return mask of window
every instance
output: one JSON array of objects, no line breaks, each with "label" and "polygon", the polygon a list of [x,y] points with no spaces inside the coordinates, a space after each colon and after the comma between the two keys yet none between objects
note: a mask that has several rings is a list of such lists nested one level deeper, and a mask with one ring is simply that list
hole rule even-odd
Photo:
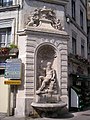
[{"label": "window", "polygon": [[13,4],[13,0],[0,0],[0,6],[4,7],[5,6],[11,6]]},{"label": "window", "polygon": [[80,25],[83,30],[83,12],[84,11],[80,10]]},{"label": "window", "polygon": [[6,47],[10,45],[11,39],[11,28],[2,28],[4,29],[0,29],[0,47]]},{"label": "window", "polygon": [[5,70],[6,69],[0,69],[0,76],[4,76]]},{"label": "window", "polygon": [[85,42],[82,38],[81,43],[81,56],[84,57],[85,55]]},{"label": "window", "polygon": [[74,31],[72,31],[72,53],[75,55],[77,51],[77,33]]},{"label": "window", "polygon": [[75,0],[72,0],[72,17],[75,21],[76,19],[76,9]]},{"label": "window", "polygon": [[76,54],[76,40],[73,36],[72,38],[72,53],[75,54]]}]

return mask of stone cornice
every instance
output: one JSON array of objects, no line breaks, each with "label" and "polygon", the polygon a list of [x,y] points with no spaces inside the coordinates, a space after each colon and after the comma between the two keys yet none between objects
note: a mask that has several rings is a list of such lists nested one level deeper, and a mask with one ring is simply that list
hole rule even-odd
[{"label": "stone cornice", "polygon": [[[23,33],[21,30],[21,34],[32,34],[36,35],[34,34],[43,35],[54,36],[52,37],[56,36],[58,37],[62,36],[60,37],[65,38],[67,39],[68,35],[66,31],[64,31],[64,29],[61,25],[61,24],[60,20],[58,19],[59,21],[56,21],[56,19],[54,11],[51,9],[47,9],[45,5],[42,9],[38,10],[37,9],[35,10],[32,18],[30,22],[28,22],[27,26],[26,24],[26,29],[25,27]],[[20,31],[19,34],[20,36]],[[37,21],[34,21],[35,20]]]},{"label": "stone cornice", "polygon": [[45,2],[55,4],[61,5],[59,4],[63,5],[66,5],[68,1],[69,3],[69,0],[68,0],[40,0],[38,1]]},{"label": "stone cornice", "polygon": [[71,53],[68,55],[69,60],[68,58],[68,60],[72,62],[77,64],[86,66],[90,66],[90,61],[89,63],[88,59],[78,55],[75,55]]},{"label": "stone cornice", "polygon": [[20,35],[24,35],[28,34],[35,35],[35,34],[42,35],[47,35],[48,33],[48,36],[52,36],[56,37],[56,36],[60,38],[61,36],[62,39],[66,39],[69,40],[69,36],[65,31],[61,31],[55,30],[56,31],[51,31],[44,29],[39,29],[36,27],[37,28],[33,27],[28,27],[30,28],[26,28],[23,30],[17,31],[19,32],[16,34]]},{"label": "stone cornice", "polygon": [[11,11],[16,10],[20,8],[20,5],[11,5],[13,6],[4,7],[0,7],[0,12]]}]

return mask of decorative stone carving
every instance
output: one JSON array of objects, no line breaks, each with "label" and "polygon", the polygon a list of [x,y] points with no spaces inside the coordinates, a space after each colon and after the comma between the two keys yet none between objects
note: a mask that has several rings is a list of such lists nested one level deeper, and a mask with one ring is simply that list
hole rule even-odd
[{"label": "decorative stone carving", "polygon": [[63,29],[61,23],[60,19],[57,19],[56,16],[56,12],[55,14],[54,10],[50,9],[47,9],[45,5],[42,9],[35,9],[33,13],[33,15],[28,17],[28,21],[27,26],[36,26],[37,27],[40,23],[41,18],[42,19],[46,20],[50,20],[51,22],[52,27],[56,28],[54,29],[62,30]]},{"label": "decorative stone carving", "polygon": [[45,69],[46,75],[47,76],[39,76],[39,80],[41,84],[40,88],[36,91],[36,94],[51,93],[53,93],[54,88],[53,90],[54,86],[54,84],[56,80],[55,76],[56,78],[56,73],[54,69],[52,68],[51,67],[51,62],[47,62],[47,68],[43,68],[44,71]]},{"label": "decorative stone carving", "polygon": [[28,17],[28,21],[27,25],[30,26],[38,26],[40,21],[39,20],[40,10],[36,9],[35,9],[33,13],[33,15]]}]

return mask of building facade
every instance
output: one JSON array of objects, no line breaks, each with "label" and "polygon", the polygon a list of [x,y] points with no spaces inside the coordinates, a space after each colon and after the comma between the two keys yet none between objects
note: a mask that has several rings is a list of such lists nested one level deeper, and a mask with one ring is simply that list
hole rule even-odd
[{"label": "building facade", "polygon": [[[71,56],[76,55],[79,57],[87,59],[87,5],[86,1],[82,0],[78,1],[71,0],[68,4],[67,7],[67,13],[66,12],[67,16],[66,19],[67,23],[66,25],[66,29],[70,36],[70,39],[68,43],[68,48],[69,50],[68,51],[70,56],[70,53],[73,55]],[[75,64],[70,66],[69,72],[78,72],[76,69],[75,71],[76,67],[76,66],[74,66]],[[81,66],[83,71],[83,73],[87,75],[87,67],[86,70],[84,66],[83,65],[84,65],[83,62],[82,60],[82,62],[83,66],[82,64]],[[68,9],[68,8],[72,8],[70,9]],[[77,68],[78,66],[77,64]],[[72,66],[73,66],[72,68],[71,66]],[[72,62],[73,64],[73,61]]]},{"label": "building facade", "polygon": [[[36,33],[34,33],[35,36],[36,35],[38,40],[37,40],[35,44],[36,37],[33,38],[33,33],[32,32],[28,33],[27,29],[25,34],[25,30],[30,20],[33,15],[33,12],[38,9],[42,9],[44,5],[45,6],[55,11],[57,20],[58,19],[60,19],[61,25],[63,30],[66,31],[69,36],[68,47],[68,51],[67,48],[67,42],[65,45],[65,39],[62,46],[65,47],[65,51],[62,56],[59,62],[58,62],[62,67],[61,62],[62,60],[63,62],[63,66],[62,70],[58,72],[60,76],[64,76],[58,78],[62,81],[60,82],[61,94],[61,99],[65,102],[67,103],[67,108],[71,108],[71,100],[70,94],[71,96],[70,90],[72,86],[74,86],[73,80],[73,76],[77,76],[78,75],[83,77],[83,78],[88,76],[88,67],[89,63],[87,59],[87,4],[86,0],[77,0],[79,1],[73,0],[51,0],[50,2],[47,0],[5,0],[7,1],[3,0],[0,4],[0,39],[0,47],[3,48],[7,48],[11,45],[13,44],[18,46],[19,52],[18,56],[17,57],[18,50],[15,51],[15,56],[9,53],[8,55],[6,54],[1,56],[0,60],[1,64],[0,70],[1,70],[0,74],[1,72],[0,80],[4,79],[0,82],[2,85],[1,92],[4,88],[7,92],[6,95],[1,98],[2,103],[0,103],[0,106],[5,103],[5,110],[4,107],[0,108],[0,112],[8,113],[6,112],[8,111],[12,116],[12,114],[24,116],[26,115],[30,115],[33,111],[31,105],[30,105],[34,98],[34,94],[35,92],[34,88],[35,84],[34,82],[35,80],[33,76],[35,66],[34,65],[34,57],[35,57],[33,48],[37,47],[39,49],[37,46],[41,43],[39,36],[38,37]],[[14,98],[13,94],[14,90],[12,85],[9,90],[9,85],[3,85],[4,80],[5,80],[4,75],[5,66],[2,66],[5,62],[6,59],[11,57],[14,58],[21,58],[23,64],[22,69],[22,81],[21,79],[22,84],[19,86],[17,86],[16,101],[12,98]],[[55,46],[55,42],[50,37],[46,39],[46,38],[41,37],[48,43],[48,45],[54,44],[52,45]],[[6,101],[3,101],[3,100],[6,96]],[[56,38],[54,38],[57,42],[58,36],[56,40]],[[67,71],[67,67],[68,65],[68,70]],[[67,56],[68,54],[68,58],[67,60]],[[47,49],[51,49],[51,46],[50,48]],[[69,76],[66,75],[69,74]],[[14,107],[14,101],[15,105]],[[48,30],[48,25],[47,28]],[[62,50],[64,49],[63,47]],[[67,63],[68,60],[68,64]]]},{"label": "building facade", "polygon": [[[90,42],[90,1],[88,0],[87,11],[87,17],[88,21],[87,24],[88,31],[87,29],[88,35],[88,59],[90,59],[90,44],[89,46]],[[88,68],[88,73],[90,76],[90,68]]]},{"label": "building facade", "polygon": [[[67,6],[66,15],[66,29],[69,35],[70,35],[70,39],[68,43],[68,70],[69,78],[68,80],[69,84],[68,89],[69,87],[69,109],[71,110],[75,108],[75,106],[74,102],[72,101],[76,101],[73,98],[73,91],[74,89],[76,93],[82,97],[78,99],[82,100],[81,101],[81,104],[80,102],[78,107],[76,107],[77,108],[82,109],[90,104],[81,96],[85,96],[85,92],[84,94],[82,94],[82,90],[83,92],[85,91],[81,88],[85,88],[89,87],[88,74],[88,70],[89,62],[87,54],[87,36],[87,1],[81,0],[78,1],[74,0],[70,0]],[[85,104],[84,105],[84,100],[87,103]]]},{"label": "building facade", "polygon": [[[6,62],[5,61],[11,57],[14,58],[18,57],[17,56],[18,50],[16,45],[16,50],[12,52],[11,50],[14,46],[15,49],[15,44],[17,44],[18,37],[17,36],[17,32],[19,28],[19,10],[20,10],[22,5],[22,1],[10,0],[6,1],[8,0],[4,0],[0,1],[0,85],[1,83],[0,92],[1,90],[0,94],[2,94],[2,90],[4,92],[1,98],[0,99],[1,103],[0,104],[0,112],[2,113],[6,113],[10,110],[8,109],[10,104],[9,103],[10,99],[11,99],[9,92],[10,92],[9,87],[9,86],[4,84],[4,82],[6,79],[4,78],[5,66]],[[12,47],[9,46],[11,45]],[[13,54],[14,53],[16,54]]]}]

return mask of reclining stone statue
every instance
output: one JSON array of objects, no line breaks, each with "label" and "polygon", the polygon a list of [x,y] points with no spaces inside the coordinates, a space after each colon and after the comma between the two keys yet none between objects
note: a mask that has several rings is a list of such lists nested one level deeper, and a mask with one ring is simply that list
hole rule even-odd
[{"label": "reclining stone statue", "polygon": [[[55,80],[56,74],[56,73],[54,69],[52,68],[51,67],[51,62],[47,62],[47,67],[45,68],[44,69],[46,73],[46,76],[39,76],[39,79],[42,83],[40,87],[36,92],[36,94],[42,94],[46,93],[53,92],[54,82],[55,84],[56,78]],[[47,87],[48,84],[48,89]]]}]

